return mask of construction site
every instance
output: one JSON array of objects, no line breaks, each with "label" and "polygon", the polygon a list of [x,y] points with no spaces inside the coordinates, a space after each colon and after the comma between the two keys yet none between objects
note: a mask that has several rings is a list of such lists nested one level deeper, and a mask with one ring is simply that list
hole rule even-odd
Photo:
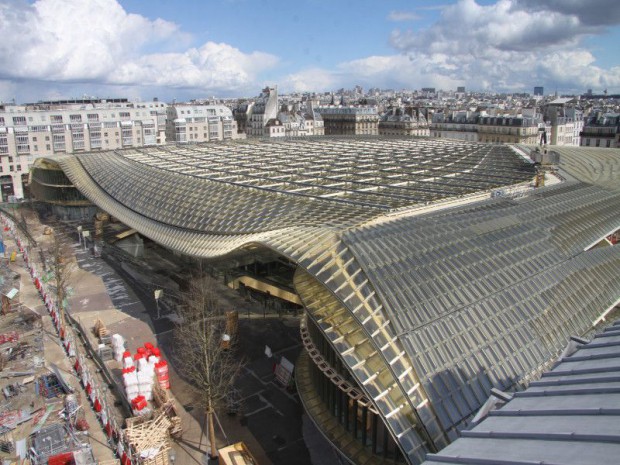
[{"label": "construction site", "polygon": [[0,448],[4,463],[65,464],[118,463],[124,464],[167,465],[170,461],[170,439],[181,434],[181,421],[171,395],[167,364],[154,344],[132,348],[136,353],[130,352],[123,336],[108,329],[102,319],[76,318],[64,310],[68,301],[59,302],[50,258],[44,251],[49,250],[54,232],[47,226],[37,238],[31,231],[20,228],[9,214],[2,214],[2,241],[5,254],[1,267],[2,317],[0,321],[0,385],[3,395],[0,419]]}]

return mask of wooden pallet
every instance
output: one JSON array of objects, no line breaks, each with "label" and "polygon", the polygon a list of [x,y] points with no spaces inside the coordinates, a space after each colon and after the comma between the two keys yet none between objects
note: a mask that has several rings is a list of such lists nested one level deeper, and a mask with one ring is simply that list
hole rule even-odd
[{"label": "wooden pallet", "polygon": [[105,325],[101,320],[102,319],[97,319],[95,322],[93,330],[94,333],[99,339],[112,337],[111,336],[111,332],[107,329]]},{"label": "wooden pallet", "polygon": [[[156,418],[139,423],[137,421],[132,423],[124,432],[125,438],[133,451],[138,462],[143,465],[169,465],[169,459],[168,452],[170,448],[169,431],[171,424],[165,414],[160,413]],[[154,452],[145,457],[142,455],[147,452]]]},{"label": "wooden pallet", "polygon": [[176,405],[176,404],[169,391],[161,388],[158,383],[155,383],[153,387],[153,401],[160,411],[166,415],[171,424],[169,432],[172,437],[178,437],[182,434],[181,421]]}]

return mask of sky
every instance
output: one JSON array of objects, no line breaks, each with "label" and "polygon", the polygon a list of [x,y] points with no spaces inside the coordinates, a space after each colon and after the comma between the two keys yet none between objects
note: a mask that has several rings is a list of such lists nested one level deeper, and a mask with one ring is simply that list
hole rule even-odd
[{"label": "sky", "polygon": [[426,86],[451,91],[462,85],[472,91],[501,92],[533,92],[533,86],[544,86],[546,93],[582,93],[586,91],[620,93],[620,9],[616,0],[167,0],[0,0],[0,101],[21,103],[60,98],[99,97],[124,97],[134,100],[182,101],[205,98],[250,97],[258,95],[263,87],[277,85],[279,93],[336,91],[341,88],[419,89]]}]

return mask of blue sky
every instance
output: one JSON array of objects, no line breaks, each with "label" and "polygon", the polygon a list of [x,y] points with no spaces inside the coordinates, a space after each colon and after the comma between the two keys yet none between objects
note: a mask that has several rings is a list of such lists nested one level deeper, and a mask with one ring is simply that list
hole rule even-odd
[{"label": "blue sky", "polygon": [[186,100],[190,98],[255,96],[264,85],[278,85],[280,92],[328,91],[359,86],[399,89],[433,87],[449,90],[461,86],[477,91],[532,92],[534,85],[544,85],[546,92],[581,93],[588,89],[620,93],[620,11],[615,0],[418,0],[147,0],[0,0],[0,35],[5,39],[0,48],[0,100],[22,102],[87,95],[136,99]]}]

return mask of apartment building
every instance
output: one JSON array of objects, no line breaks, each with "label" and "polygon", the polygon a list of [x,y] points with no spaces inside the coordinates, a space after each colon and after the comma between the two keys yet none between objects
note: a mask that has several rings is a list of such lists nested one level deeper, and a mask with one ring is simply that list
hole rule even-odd
[{"label": "apartment building", "polygon": [[179,104],[174,104],[167,107],[166,137],[168,141],[180,143],[195,143],[228,140],[245,138],[245,134],[238,133],[236,123],[231,109],[223,105]]},{"label": "apartment building", "polygon": [[378,111],[376,106],[352,106],[331,105],[319,107],[316,109],[323,119],[325,135],[378,135],[378,128],[379,118]]},{"label": "apartment building", "polygon": [[166,104],[156,101],[144,103],[131,103],[124,99],[103,100],[99,99],[82,99],[42,102],[20,106],[12,105],[0,105],[0,189],[2,193],[2,201],[8,201],[13,197],[18,199],[26,196],[25,188],[30,167],[37,157],[52,157],[65,154],[98,150],[112,150],[129,147],[161,144],[165,142],[165,115]]},{"label": "apartment building", "polygon": [[591,147],[616,148],[620,148],[620,114],[614,113],[596,113],[589,118],[585,124],[581,133],[581,145]]},{"label": "apartment building", "polygon": [[545,144],[549,143],[552,126],[544,122],[538,113],[532,116],[521,115],[510,115],[494,116],[483,114],[478,114],[467,111],[460,111],[449,113],[434,113],[430,128],[431,137],[455,139],[467,141],[499,144],[504,143],[537,144],[543,140]]},{"label": "apartment building", "polygon": [[291,107],[287,105],[282,105],[277,117],[277,121],[284,127],[286,137],[293,137],[320,136],[324,135],[324,125],[323,120],[320,114],[312,109],[312,105],[308,105],[304,108],[296,104]]},{"label": "apartment building", "polygon": [[478,126],[477,124],[478,116],[470,111],[456,111],[454,112],[438,112],[433,114],[430,126],[430,134],[432,137],[453,139],[474,142],[478,142]]},{"label": "apartment building", "polygon": [[545,121],[549,121],[551,125],[550,145],[555,145],[580,146],[580,134],[583,129],[583,112],[575,107],[578,103],[578,99],[568,97],[554,99],[541,107],[541,112],[544,116]]},{"label": "apartment building", "polygon": [[403,136],[430,136],[428,122],[422,113],[418,109],[411,107],[398,107],[389,109],[381,117],[378,124],[378,135]]},{"label": "apartment building", "polygon": [[540,142],[541,136],[540,132],[546,132],[546,127],[540,118],[523,116],[482,116],[478,118],[478,141],[488,143],[508,143],[531,144],[536,144]]},{"label": "apartment building", "polygon": [[278,109],[278,96],[277,87],[266,87],[261,93],[252,106],[248,110],[246,114],[248,120],[246,124],[246,134],[251,137],[265,137],[284,136],[285,129],[279,126],[273,122],[277,119]]},{"label": "apartment building", "polygon": [[320,114],[310,102],[303,103],[296,101],[290,104],[284,103],[280,105],[277,87],[266,87],[256,99],[242,102],[233,109],[232,114],[237,126],[237,131],[250,137],[300,137],[324,135],[324,123]]}]

